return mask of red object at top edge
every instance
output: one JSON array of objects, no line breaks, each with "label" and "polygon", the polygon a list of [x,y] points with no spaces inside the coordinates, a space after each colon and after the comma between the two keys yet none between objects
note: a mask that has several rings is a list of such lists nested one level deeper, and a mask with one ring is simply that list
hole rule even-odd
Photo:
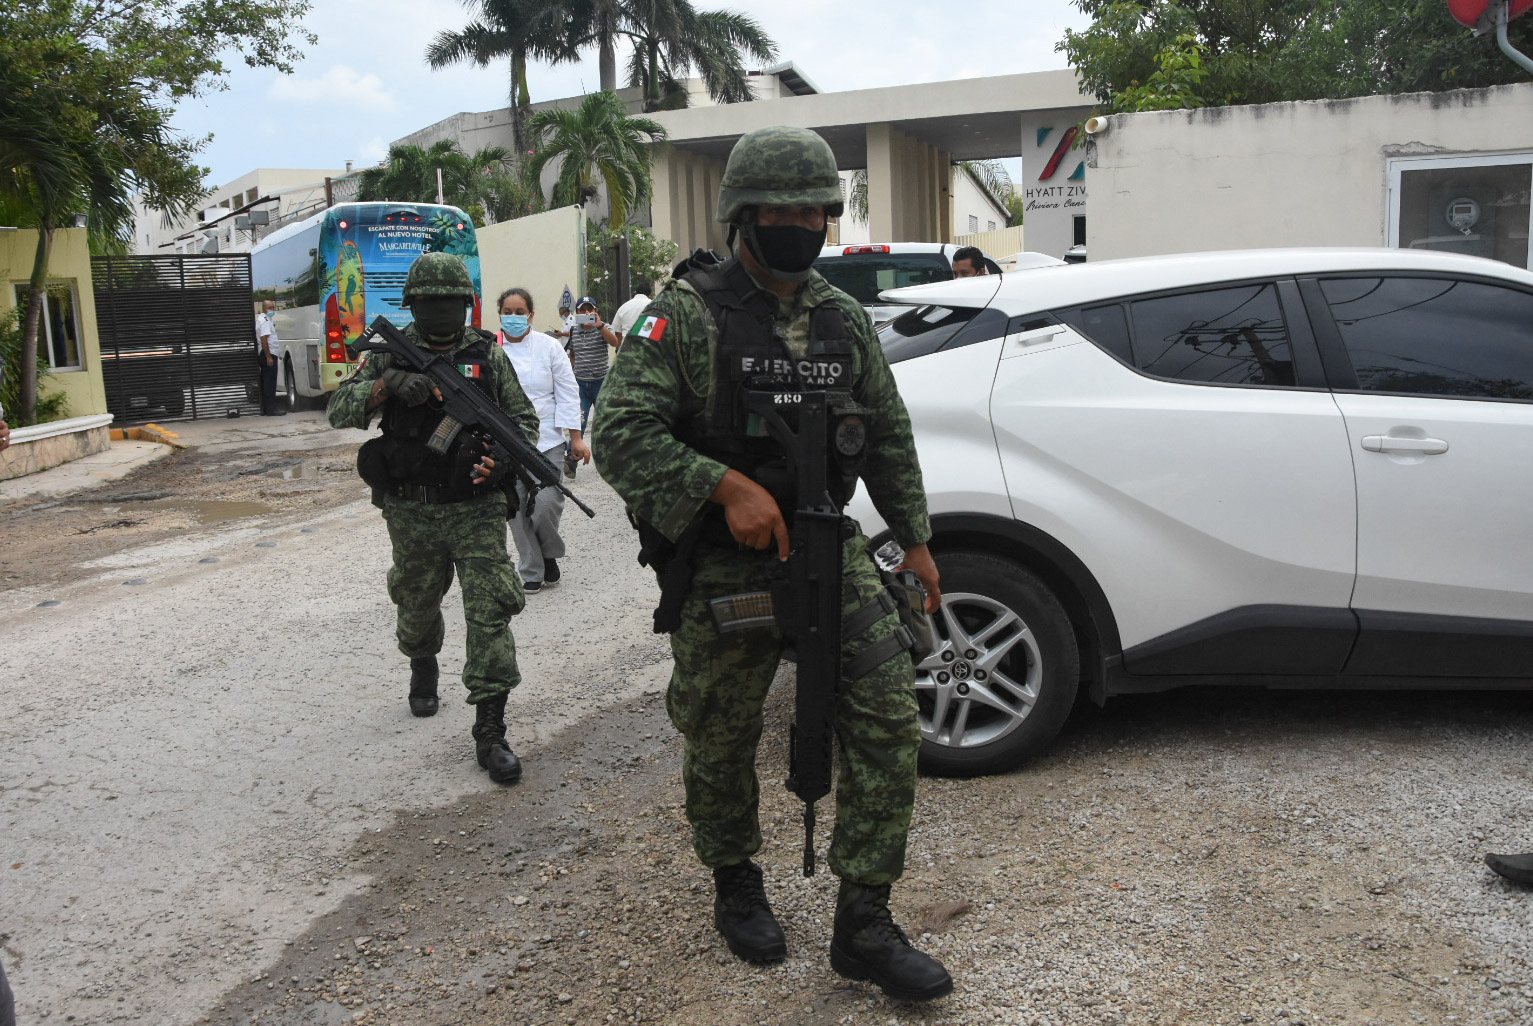
[{"label": "red object at top edge", "polygon": [[[1481,18],[1494,2],[1499,4],[1500,0],[1447,0],[1450,12],[1456,21],[1469,28],[1475,28]],[[1512,0],[1509,11],[1509,18],[1514,19],[1533,8],[1533,0]]]}]

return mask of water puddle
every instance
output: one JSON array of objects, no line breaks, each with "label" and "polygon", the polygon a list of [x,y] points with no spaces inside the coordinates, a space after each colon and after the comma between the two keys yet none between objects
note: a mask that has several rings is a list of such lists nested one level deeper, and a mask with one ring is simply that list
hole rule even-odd
[{"label": "water puddle", "polygon": [[303,463],[300,464],[267,472],[267,476],[283,480],[311,480],[320,478],[322,471],[318,463]]},{"label": "water puddle", "polygon": [[267,504],[252,501],[208,500],[163,500],[144,503],[143,507],[190,513],[202,524],[211,524],[274,513],[275,509]]}]

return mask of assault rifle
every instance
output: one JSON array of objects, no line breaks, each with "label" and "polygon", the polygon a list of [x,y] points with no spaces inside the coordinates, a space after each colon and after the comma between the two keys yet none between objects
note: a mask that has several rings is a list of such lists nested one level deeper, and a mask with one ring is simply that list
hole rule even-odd
[{"label": "assault rifle", "polygon": [[[798,486],[796,508],[791,511],[790,556],[784,573],[773,554],[772,607],[779,629],[795,646],[797,680],[794,719],[790,728],[790,768],[786,786],[805,803],[804,876],[814,875],[815,802],[829,793],[831,787],[833,722],[842,674],[843,543],[854,528],[829,494],[828,466],[833,433],[837,447],[849,457],[860,453],[864,439],[860,408],[851,406],[844,395],[815,390],[789,394],[752,390],[746,393],[746,409],[759,416],[775,440],[788,452]],[[792,396],[798,429],[793,431],[781,414],[784,396]],[[832,408],[832,401],[847,404]]]},{"label": "assault rifle", "polygon": [[351,347],[358,352],[378,351],[389,354],[418,373],[426,375],[441,393],[444,418],[428,442],[428,447],[439,454],[446,452],[460,431],[466,428],[484,433],[510,454],[514,471],[531,491],[554,487],[573,502],[589,517],[595,517],[594,511],[563,485],[561,472],[528,441],[510,417],[468,380],[444,354],[429,351],[415,344],[387,318],[380,314]]}]

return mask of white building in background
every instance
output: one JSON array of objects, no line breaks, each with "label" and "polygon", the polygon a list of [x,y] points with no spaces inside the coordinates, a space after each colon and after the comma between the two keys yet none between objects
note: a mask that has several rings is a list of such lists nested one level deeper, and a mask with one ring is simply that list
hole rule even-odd
[{"label": "white building in background", "polygon": [[[970,176],[954,164],[948,193],[952,206],[952,235],[959,236],[994,231],[1007,226],[1009,213],[999,200],[974,182]],[[849,211],[839,220],[836,232],[829,239],[831,244],[859,244],[877,241],[881,242],[894,240],[872,240],[867,221],[857,221]],[[854,172],[843,171],[841,175],[843,195],[850,196]]]},{"label": "white building in background", "polygon": [[212,191],[194,216],[171,221],[137,201],[133,252],[137,255],[194,254],[208,252],[236,253],[249,252],[258,239],[280,226],[324,209],[333,196],[335,202],[350,196],[335,196],[338,182],[343,193],[351,186],[353,172],[350,160],[343,169],[305,169],[259,168]]}]

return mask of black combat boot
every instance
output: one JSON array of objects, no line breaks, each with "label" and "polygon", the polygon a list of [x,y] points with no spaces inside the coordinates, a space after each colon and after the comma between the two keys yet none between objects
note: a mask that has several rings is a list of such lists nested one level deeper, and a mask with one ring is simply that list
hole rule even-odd
[{"label": "black combat boot", "polygon": [[715,908],[715,925],[733,954],[744,961],[759,964],[770,964],[782,961],[786,955],[786,939],[783,931],[773,915],[764,890],[762,871],[755,863],[747,861],[713,870],[716,891]]},{"label": "black combat boot", "polygon": [[1533,854],[1485,854],[1484,860],[1488,867],[1506,879],[1522,885],[1533,885]]},{"label": "black combat boot", "polygon": [[502,784],[516,783],[522,775],[521,763],[506,741],[506,731],[504,717],[507,695],[501,695],[476,704],[477,718],[471,733],[476,742],[478,764],[487,770],[491,781]]},{"label": "black combat boot", "polygon": [[847,979],[872,981],[890,998],[906,1001],[928,1001],[947,995],[953,990],[953,979],[937,960],[913,947],[905,934],[893,921],[888,905],[890,885],[867,886],[842,880],[830,951],[832,968]]},{"label": "black combat boot", "polygon": [[437,687],[439,675],[436,656],[411,658],[411,677],[409,697],[409,704],[412,714],[417,717],[430,717],[438,711],[439,703]]}]

